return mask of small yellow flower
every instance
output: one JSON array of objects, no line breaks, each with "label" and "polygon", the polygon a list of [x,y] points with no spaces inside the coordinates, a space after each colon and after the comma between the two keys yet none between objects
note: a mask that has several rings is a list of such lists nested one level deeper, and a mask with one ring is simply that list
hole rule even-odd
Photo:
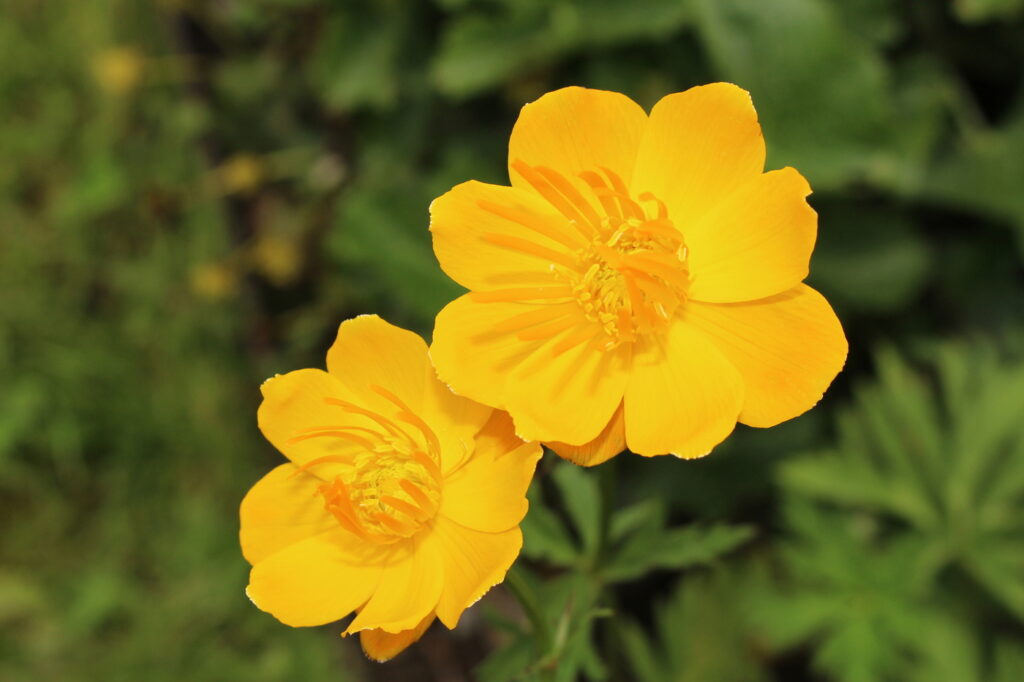
[{"label": "small yellow flower", "polygon": [[221,189],[225,194],[249,194],[256,190],[265,179],[266,171],[264,163],[258,158],[249,154],[236,154],[226,160],[214,171]]},{"label": "small yellow flower", "polygon": [[189,274],[189,282],[192,292],[201,297],[213,301],[222,300],[236,294],[238,289],[238,276],[234,269],[227,264],[219,263],[206,263],[194,267]]},{"label": "small yellow flower", "polygon": [[454,629],[463,611],[502,579],[522,547],[519,523],[527,511],[526,491],[542,449],[516,439],[508,415],[455,395],[436,378],[423,340],[372,315],[343,322],[327,355],[327,370],[302,369],[265,381],[258,422],[263,434],[292,462],[276,467],[251,489],[241,504],[241,546],[252,567],[247,594],[257,606],[291,626],[313,626],[335,621],[357,612],[344,634],[360,632],[363,648],[372,659],[387,660],[419,638],[435,618]]},{"label": "small yellow flower", "polygon": [[102,89],[110,93],[118,95],[126,93],[134,89],[141,80],[144,62],[143,56],[135,49],[131,47],[114,47],[97,54],[92,61],[93,74]]},{"label": "small yellow flower", "polygon": [[641,455],[703,456],[729,435],[737,421],[760,428],[774,425],[811,409],[844,364],[848,346],[840,324],[823,296],[803,284],[817,230],[817,216],[807,203],[808,182],[792,167],[764,173],[765,145],[749,94],[732,84],[715,83],[664,97],[648,114],[622,94],[572,87],[550,93],[523,108],[508,145],[511,188],[466,181],[436,200],[430,208],[434,250],[445,273],[472,291],[451,303],[438,315],[431,354],[441,378],[459,394],[509,411],[520,437],[547,442],[563,456],[588,466],[606,460],[626,447]]}]

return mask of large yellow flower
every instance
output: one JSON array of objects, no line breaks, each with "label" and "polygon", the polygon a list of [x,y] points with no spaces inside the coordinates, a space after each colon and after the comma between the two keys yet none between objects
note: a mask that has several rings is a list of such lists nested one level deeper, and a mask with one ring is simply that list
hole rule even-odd
[{"label": "large yellow flower", "polygon": [[374,315],[343,322],[327,357],[328,372],[307,368],[265,381],[258,421],[263,434],[292,462],[276,467],[251,489],[241,504],[241,546],[252,567],[247,593],[256,605],[290,626],[313,626],[335,621],[357,611],[345,634],[360,632],[363,648],[373,659],[386,660],[419,638],[436,617],[453,629],[463,611],[502,579],[523,544],[518,524],[528,509],[525,494],[542,449],[516,439],[508,415],[455,395],[436,379],[424,342],[415,334],[392,326]]},{"label": "large yellow flower", "polygon": [[848,347],[841,326],[824,297],[803,284],[816,235],[816,213],[807,205],[808,182],[791,168],[764,173],[765,145],[749,94],[732,84],[715,83],[664,97],[648,114],[622,94],[573,87],[555,91],[524,107],[508,144],[511,188],[466,181],[434,201],[430,211],[435,252],[445,273],[472,291],[446,306],[437,318],[431,354],[440,377],[458,393],[511,412],[519,436],[550,443],[563,457],[594,465],[627,447],[642,455],[702,456],[727,437],[737,422],[767,428],[812,408],[844,364]]}]

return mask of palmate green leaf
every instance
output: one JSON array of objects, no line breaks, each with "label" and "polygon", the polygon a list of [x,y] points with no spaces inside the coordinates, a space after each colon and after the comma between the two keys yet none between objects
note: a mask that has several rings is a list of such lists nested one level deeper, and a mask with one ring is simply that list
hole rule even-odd
[{"label": "palmate green leaf", "polygon": [[753,535],[752,527],[721,524],[712,524],[705,526],[697,525],[667,529],[656,526],[650,526],[631,535],[619,546],[613,550],[612,557],[604,569],[604,574],[610,581],[624,581],[638,578],[653,570],[681,569],[710,563],[748,541]]},{"label": "palmate green leaf", "polygon": [[768,585],[750,597],[751,617],[762,639],[782,651],[809,641],[814,643],[813,665],[840,682],[874,682],[900,679],[897,674],[912,660],[922,626],[934,616],[934,606],[925,598],[942,562],[941,548],[932,547],[925,539],[908,535],[884,540],[869,518],[851,516],[797,499],[786,507],[786,521],[792,537],[781,553],[787,579],[779,584]]},{"label": "palmate green leaf", "polygon": [[1024,620],[1024,554],[1020,550],[1024,529],[1019,520],[1024,512],[1024,425],[1020,420],[1020,405],[1024,403],[1024,366],[1018,361],[1006,361],[984,346],[944,345],[932,362],[939,384],[930,381],[889,350],[878,355],[879,383],[859,389],[854,405],[839,416],[840,440],[837,450],[794,460],[781,467],[780,479],[787,488],[802,495],[875,514],[879,519],[899,522],[898,529],[915,533],[947,551],[948,559],[992,593],[1007,608]]},{"label": "palmate green leaf", "polygon": [[679,582],[670,598],[656,606],[654,617],[654,635],[650,638],[638,624],[630,621],[621,625],[620,629],[633,678],[639,682],[759,682],[770,678],[756,652],[755,634],[749,626],[744,610],[749,587],[759,579],[756,571],[741,572],[723,568],[708,574],[689,577]]},{"label": "palmate green leaf", "polygon": [[591,554],[597,551],[601,539],[602,509],[601,495],[595,473],[565,462],[559,462],[552,474],[561,495],[562,502],[580,538],[583,552]]}]

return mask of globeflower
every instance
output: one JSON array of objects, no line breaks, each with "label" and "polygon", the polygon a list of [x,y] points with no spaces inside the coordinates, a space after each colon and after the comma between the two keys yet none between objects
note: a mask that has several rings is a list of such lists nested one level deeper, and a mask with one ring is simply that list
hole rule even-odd
[{"label": "globeflower", "polygon": [[343,635],[359,632],[365,653],[376,660],[387,660],[418,639],[436,618],[453,629],[465,610],[502,579],[523,545],[519,524],[528,509],[525,495],[542,448],[516,438],[508,415],[455,395],[437,380],[421,338],[370,315],[343,322],[327,355],[327,370],[303,369],[270,379],[262,385],[263,401],[258,412],[259,427],[270,442],[289,459],[257,482],[242,501],[240,540],[244,556],[252,565],[247,594],[256,606],[291,626],[318,626],[356,613]]},{"label": "globeflower", "polygon": [[519,437],[546,442],[563,456],[588,466],[608,459],[627,447],[640,455],[704,456],[731,433],[737,422],[765,428],[801,414],[817,403],[846,360],[847,343],[840,324],[825,298],[804,284],[816,235],[817,215],[806,202],[811,187],[792,167],[764,173],[765,145],[749,93],[729,83],[714,83],[664,97],[648,114],[622,94],[574,87],[557,90],[524,107],[511,133],[508,162],[511,187],[465,181],[434,201],[430,213],[434,250],[445,273],[471,291],[446,306],[437,317],[431,355],[440,377],[457,393],[510,412]]}]

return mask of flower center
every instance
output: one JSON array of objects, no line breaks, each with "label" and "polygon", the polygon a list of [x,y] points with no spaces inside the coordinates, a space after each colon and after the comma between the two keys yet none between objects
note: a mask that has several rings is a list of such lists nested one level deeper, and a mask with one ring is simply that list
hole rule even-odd
[{"label": "flower center", "polygon": [[325,463],[342,464],[342,472],[320,485],[318,491],[323,498],[326,510],[334,516],[342,527],[369,541],[379,544],[388,544],[414,535],[433,518],[440,504],[442,481],[440,466],[440,445],[435,433],[396,396],[382,387],[369,387],[397,407],[397,411],[390,417],[339,399],[325,398],[325,402],[364,419],[367,426],[327,425],[303,430],[289,440],[295,442],[316,438],[332,438],[346,440],[359,446],[352,454],[321,456],[301,466],[301,472]]},{"label": "flower center", "polygon": [[590,197],[559,173],[543,166],[530,166],[517,159],[511,166],[561,215],[561,219],[539,214],[522,205],[510,206],[481,201],[479,207],[567,247],[560,250],[510,234],[489,233],[482,236],[485,241],[547,262],[555,280],[552,285],[473,293],[476,301],[532,302],[541,306],[499,323],[497,331],[515,332],[522,341],[561,337],[551,348],[556,356],[587,341],[600,350],[609,350],[645,335],[663,331],[686,299],[690,281],[687,265],[687,249],[682,235],[669,218],[665,204],[648,191],[633,199],[621,177],[605,168],[578,174],[588,187]]}]

